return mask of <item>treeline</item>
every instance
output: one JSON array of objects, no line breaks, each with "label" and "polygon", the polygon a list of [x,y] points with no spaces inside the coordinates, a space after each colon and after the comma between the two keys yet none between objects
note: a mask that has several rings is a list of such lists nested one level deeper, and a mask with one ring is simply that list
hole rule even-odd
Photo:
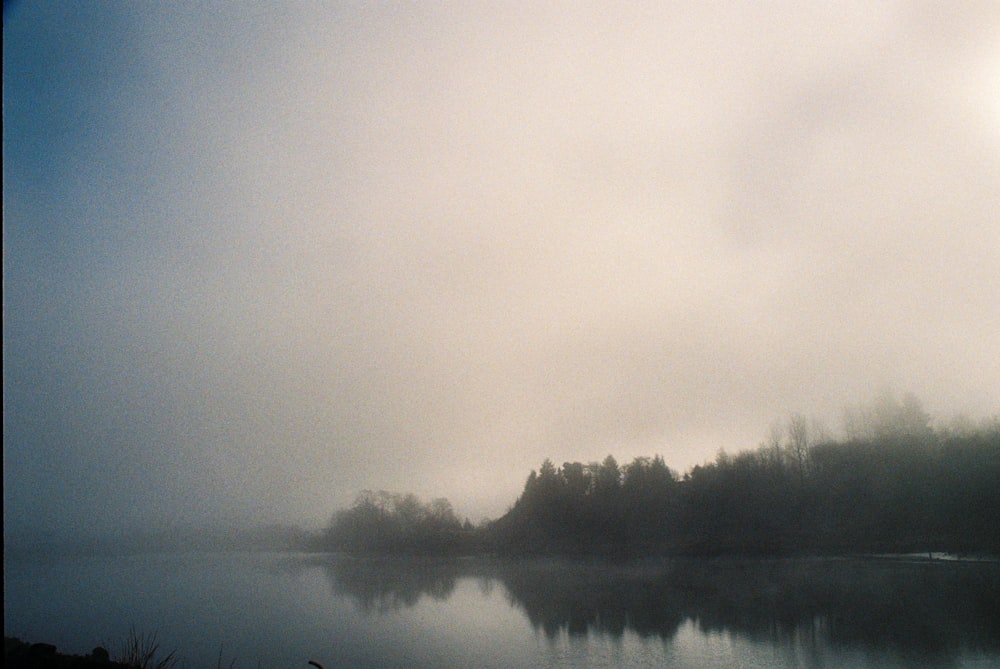
[{"label": "treeline", "polygon": [[598,465],[569,462],[557,467],[547,459],[537,472],[532,472],[512,509],[489,528],[491,546],[502,552],[645,555],[652,554],[734,554],[763,555],[858,552],[984,552],[1000,554],[1000,425],[994,423],[973,431],[933,430],[886,432],[867,439],[825,440],[812,445],[798,418],[792,421],[786,438],[734,456],[721,452],[714,462],[698,466],[679,478],[658,458],[640,458],[620,467],[611,455]]},{"label": "treeline", "polygon": [[479,549],[475,544],[479,537],[467,518],[461,523],[448,500],[441,497],[425,503],[412,494],[401,494],[382,491],[363,491],[350,508],[336,513],[327,529],[317,540],[316,547],[320,549],[359,553],[452,553],[473,552]]},{"label": "treeline", "polygon": [[833,440],[816,423],[794,415],[755,450],[730,455],[721,451],[714,461],[695,467],[681,477],[659,457],[638,457],[622,466],[610,455],[599,463],[564,462],[561,467],[548,460],[528,476],[522,493],[504,517],[477,527],[459,521],[446,498],[424,503],[412,495],[364,492],[351,508],[337,513],[315,546],[322,550],[389,553],[462,553],[616,555],[778,555],[859,552],[872,553],[931,552],[1000,554],[1000,418],[977,425],[954,423],[950,428],[934,429],[918,401],[910,395],[900,402],[888,397],[847,412],[846,438]]},{"label": "treeline", "polygon": [[546,458],[539,470],[529,475],[522,494],[508,513],[489,527],[489,543],[500,552],[512,551],[585,554],[633,551],[641,547],[645,553],[666,549],[675,532],[671,521],[677,517],[678,482],[676,473],[668,468],[661,457],[640,457],[622,468],[610,454],[602,463],[567,462],[559,468]]}]

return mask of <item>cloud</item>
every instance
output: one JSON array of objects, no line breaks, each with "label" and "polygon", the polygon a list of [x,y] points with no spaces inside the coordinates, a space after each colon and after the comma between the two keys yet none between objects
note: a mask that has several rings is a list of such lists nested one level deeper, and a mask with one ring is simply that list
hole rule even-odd
[{"label": "cloud", "polygon": [[[995,220],[1000,151],[994,84],[999,18],[991,4],[742,7],[722,2],[675,7],[657,3],[624,9],[595,6],[346,8],[332,13],[306,8],[55,8],[46,16],[21,7],[5,30],[5,231],[5,464],[11,508],[65,526],[116,489],[107,522],[220,517],[297,518],[323,516],[367,486],[449,496],[472,515],[500,513],[541,458],[585,460],[660,452],[677,469],[757,443],[773,420],[793,410],[835,416],[887,385],[916,392],[936,414],[997,412],[1000,233]],[[67,34],[59,20],[84,28],[46,63],[42,47]],[[69,506],[54,487],[75,479],[81,501]]]}]

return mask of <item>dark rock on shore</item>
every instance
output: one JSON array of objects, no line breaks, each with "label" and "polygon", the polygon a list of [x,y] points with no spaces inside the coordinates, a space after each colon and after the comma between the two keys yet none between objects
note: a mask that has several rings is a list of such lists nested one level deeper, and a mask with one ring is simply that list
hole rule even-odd
[{"label": "dark rock on shore", "polygon": [[15,638],[4,637],[4,666],[8,669],[135,669],[128,665],[111,661],[108,650],[102,647],[97,647],[88,655],[71,655],[59,653],[55,645],[43,643],[28,643]]}]

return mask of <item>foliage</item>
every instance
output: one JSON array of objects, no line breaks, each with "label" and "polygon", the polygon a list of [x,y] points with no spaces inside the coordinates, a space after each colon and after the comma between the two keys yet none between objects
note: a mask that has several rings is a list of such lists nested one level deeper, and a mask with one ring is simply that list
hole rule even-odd
[{"label": "foliage", "polygon": [[601,462],[566,462],[557,467],[549,458],[528,476],[522,493],[505,516],[480,528],[461,524],[445,498],[425,504],[412,495],[365,491],[349,509],[336,513],[319,546],[325,550],[388,553],[469,553],[474,552],[609,555],[773,555],[858,552],[1000,552],[1000,419],[976,426],[962,420],[942,429],[932,429],[928,415],[912,395],[898,401],[886,394],[869,407],[850,409],[845,416],[846,438],[835,442],[821,427],[798,414],[773,428],[769,439],[754,450],[731,455],[721,450],[715,460],[695,467],[680,477],[659,457],[639,457],[622,466],[610,454]]},{"label": "foliage", "polygon": [[132,626],[120,652],[116,656],[115,661],[135,669],[169,669],[177,665],[178,661],[173,651],[162,657],[158,658],[159,646],[156,633],[144,634],[138,632]]},{"label": "foliage", "polygon": [[906,429],[877,431],[873,438],[811,443],[805,421],[795,418],[789,423],[788,437],[733,456],[720,452],[715,461],[696,467],[679,479],[658,458],[638,458],[621,469],[610,456],[602,464],[565,463],[560,469],[546,459],[538,473],[531,472],[522,494],[508,514],[491,525],[489,539],[495,551],[510,552],[610,554],[744,554],[767,555],[803,553],[948,551],[1000,553],[1000,425],[988,424],[977,430],[931,430],[911,405]]},{"label": "foliage", "polygon": [[336,513],[321,541],[321,548],[351,552],[410,553],[429,552],[458,552],[469,548],[473,532],[467,521],[463,527],[447,499],[439,498],[423,504],[414,494],[402,494],[383,491],[363,491],[350,508]]}]

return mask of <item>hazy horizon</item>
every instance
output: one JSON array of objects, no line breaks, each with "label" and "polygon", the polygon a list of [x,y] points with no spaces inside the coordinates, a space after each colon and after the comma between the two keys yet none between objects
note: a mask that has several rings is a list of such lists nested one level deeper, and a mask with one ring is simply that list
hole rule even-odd
[{"label": "hazy horizon", "polygon": [[677,471],[762,442],[775,422],[799,412],[838,432],[842,410],[890,393],[913,393],[940,425],[959,414],[978,420],[1000,411],[1000,5],[973,3],[641,3],[631,6],[483,3],[447,5],[116,3],[5,4],[3,58],[4,532],[100,533],[116,528],[292,523],[317,526],[366,488],[450,498],[457,513],[475,520],[501,515],[544,457],[559,463],[660,454]]}]

